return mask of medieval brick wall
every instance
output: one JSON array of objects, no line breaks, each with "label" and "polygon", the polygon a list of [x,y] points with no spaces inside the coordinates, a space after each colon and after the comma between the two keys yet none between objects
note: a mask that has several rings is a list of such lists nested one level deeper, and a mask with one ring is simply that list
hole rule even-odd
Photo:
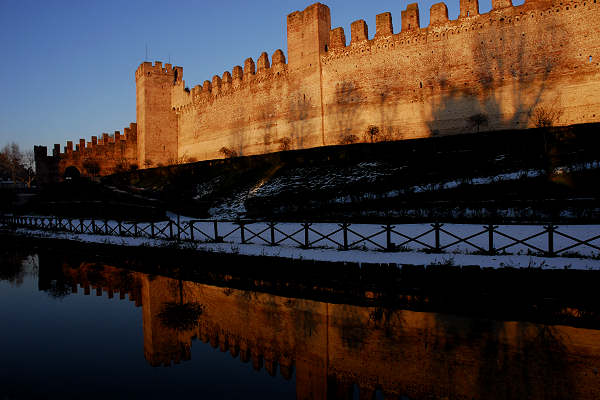
[{"label": "medieval brick wall", "polygon": [[[533,0],[514,8],[509,1],[496,1],[489,13],[479,15],[477,0],[461,0],[461,14],[457,20],[449,21],[446,4],[432,5],[430,27],[420,29],[418,4],[411,4],[401,13],[400,32],[396,33],[391,13],[377,15],[374,38],[369,40],[368,25],[362,20],[353,22],[348,44],[343,28],[331,29],[330,8],[318,3],[288,16],[288,64],[282,51],[276,51],[271,62],[264,52],[255,63],[250,57],[245,63],[187,91],[179,68],[176,80],[161,64],[144,63],[138,71],[138,121],[145,129],[140,135],[140,149],[144,140],[152,140],[159,154],[161,146],[171,150],[176,142],[177,158],[203,160],[225,157],[224,148],[237,155],[261,154],[286,149],[308,148],[370,139],[364,134],[370,125],[378,128],[378,140],[397,140],[485,130],[530,128],[535,124],[531,115],[541,108],[555,115],[554,125],[563,125],[599,121],[600,59],[600,32],[593,22],[600,18],[600,4],[593,1],[560,2],[549,0]],[[166,84],[152,92],[141,89],[140,69],[162,69]],[[167,94],[171,100],[170,108],[163,104]],[[150,109],[161,111],[144,115]]]},{"label": "medieval brick wall", "polygon": [[394,140],[473,131],[472,116],[482,114],[487,118],[486,130],[517,129],[534,126],[530,115],[539,107],[560,110],[556,124],[561,125],[598,121],[600,114],[600,71],[598,60],[600,42],[597,29],[590,22],[600,18],[600,5],[592,2],[568,3],[554,6],[549,2],[535,1],[521,6],[496,9],[484,15],[469,11],[469,17],[462,15],[455,21],[448,21],[446,7],[432,6],[432,24],[426,29],[413,29],[410,16],[404,14],[402,24],[412,28],[395,35],[388,34],[391,17],[386,17],[373,40],[366,40],[362,30],[354,32],[349,47],[337,40],[323,60],[326,138],[328,144],[334,144],[349,134],[361,134],[370,125],[378,126],[382,134]]},{"label": "medieval brick wall", "polygon": [[69,140],[61,153],[60,144],[55,144],[51,157],[47,153],[47,148],[43,146],[35,146],[35,155],[36,171],[39,182],[44,183],[62,179],[69,168],[75,168],[80,175],[93,177],[107,175],[137,167],[138,162],[137,127],[136,123],[131,123],[129,127],[125,128],[122,135],[118,130],[112,135],[105,133],[100,137],[92,136],[91,141],[86,143],[85,139],[80,139],[73,149],[73,142]]},{"label": "medieval brick wall", "polygon": [[[126,144],[127,161],[135,163],[141,168],[237,155],[241,156],[370,140],[365,131],[377,126],[375,140],[399,140],[486,130],[523,129],[535,126],[534,115],[539,111],[551,115],[553,125],[567,125],[600,121],[600,30],[595,22],[600,20],[600,0],[532,0],[514,8],[508,0],[494,0],[492,11],[480,15],[477,0],[460,0],[460,17],[449,22],[446,4],[440,3],[431,6],[429,27],[420,28],[418,4],[410,4],[396,22],[390,12],[377,15],[374,35],[363,20],[352,22],[349,40],[342,28],[331,29],[330,9],[317,3],[287,16],[288,63],[282,50],[277,50],[270,58],[265,52],[255,61],[249,57],[243,64],[190,89],[186,88],[182,68],[160,63],[142,63],[135,73],[137,132],[135,151]],[[81,168],[84,159],[95,159],[102,163],[102,175],[114,170],[114,150],[76,152],[70,146],[60,158],[60,172],[70,165]]]}]

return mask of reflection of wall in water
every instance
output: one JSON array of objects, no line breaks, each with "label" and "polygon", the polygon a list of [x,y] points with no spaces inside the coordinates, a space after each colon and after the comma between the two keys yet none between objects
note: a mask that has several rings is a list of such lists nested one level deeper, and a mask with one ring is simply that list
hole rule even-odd
[{"label": "reflection of wall in water", "polygon": [[[441,314],[403,311],[381,314],[372,308],[324,303],[193,283],[135,273],[135,283],[126,282],[140,293],[143,307],[145,358],[153,365],[169,364],[190,358],[192,339],[197,338],[252,363],[258,369],[263,367],[274,376],[278,366],[284,377],[291,378],[294,367],[296,371],[297,397],[301,399],[348,398],[356,384],[361,388],[361,399],[378,389],[389,395],[406,395],[413,399],[436,397],[459,398],[512,399],[570,398],[599,399],[600,331],[559,326],[551,327],[527,323],[477,320]],[[181,301],[185,303],[199,302],[205,307],[196,327],[182,332],[163,325],[159,315],[165,303]],[[108,284],[121,284],[120,269],[105,268],[103,272],[93,271],[96,280],[101,278],[103,290],[118,290]],[[82,267],[73,277],[79,282],[94,282]]]}]

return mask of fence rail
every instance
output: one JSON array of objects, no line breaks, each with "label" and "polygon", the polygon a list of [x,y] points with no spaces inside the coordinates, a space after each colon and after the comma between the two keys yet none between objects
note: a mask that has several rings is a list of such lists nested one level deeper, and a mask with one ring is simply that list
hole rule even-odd
[{"label": "fence rail", "polygon": [[5,215],[0,217],[0,224],[12,228],[22,228],[56,232],[142,238],[203,243],[257,244],[272,246],[294,246],[306,249],[335,248],[340,250],[419,251],[438,253],[460,252],[491,255],[502,254],[534,254],[552,257],[571,254],[600,257],[600,226],[570,226],[561,231],[559,226],[551,224],[542,226],[522,225],[465,225],[436,223],[430,224],[383,225],[342,223],[284,222],[240,220],[189,220],[179,224],[173,220],[158,222],[136,222],[75,218]]}]

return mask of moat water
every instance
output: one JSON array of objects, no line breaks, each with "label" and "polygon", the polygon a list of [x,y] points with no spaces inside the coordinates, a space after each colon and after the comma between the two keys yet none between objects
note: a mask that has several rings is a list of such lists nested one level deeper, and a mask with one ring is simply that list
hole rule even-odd
[{"label": "moat water", "polygon": [[68,261],[53,252],[19,251],[0,247],[0,399],[165,398],[254,399],[600,399],[600,330],[520,321],[502,321],[443,313],[384,309],[290,297],[135,272],[109,264],[71,257]]}]

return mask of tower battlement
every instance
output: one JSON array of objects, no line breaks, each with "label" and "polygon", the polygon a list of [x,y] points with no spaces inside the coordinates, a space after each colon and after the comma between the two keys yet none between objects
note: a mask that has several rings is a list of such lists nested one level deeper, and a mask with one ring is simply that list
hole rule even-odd
[{"label": "tower battlement", "polygon": [[92,136],[88,143],[83,137],[74,145],[74,141],[67,141],[62,153],[60,144],[54,144],[52,155],[48,156],[46,146],[36,146],[34,151],[36,168],[42,182],[49,182],[65,176],[67,168],[76,169],[80,175],[89,176],[106,175],[131,169],[137,167],[138,160],[137,153],[137,123],[131,123],[128,127],[124,128],[123,133],[116,131],[111,135],[103,133],[99,141],[97,136]]},{"label": "tower battlement", "polygon": [[163,66],[161,61],[155,61],[154,64],[150,62],[143,62],[138,68],[135,73],[136,80],[144,76],[154,76],[173,77],[174,81],[181,81],[183,76],[183,68],[177,66],[173,67],[172,65],[167,63]]}]

